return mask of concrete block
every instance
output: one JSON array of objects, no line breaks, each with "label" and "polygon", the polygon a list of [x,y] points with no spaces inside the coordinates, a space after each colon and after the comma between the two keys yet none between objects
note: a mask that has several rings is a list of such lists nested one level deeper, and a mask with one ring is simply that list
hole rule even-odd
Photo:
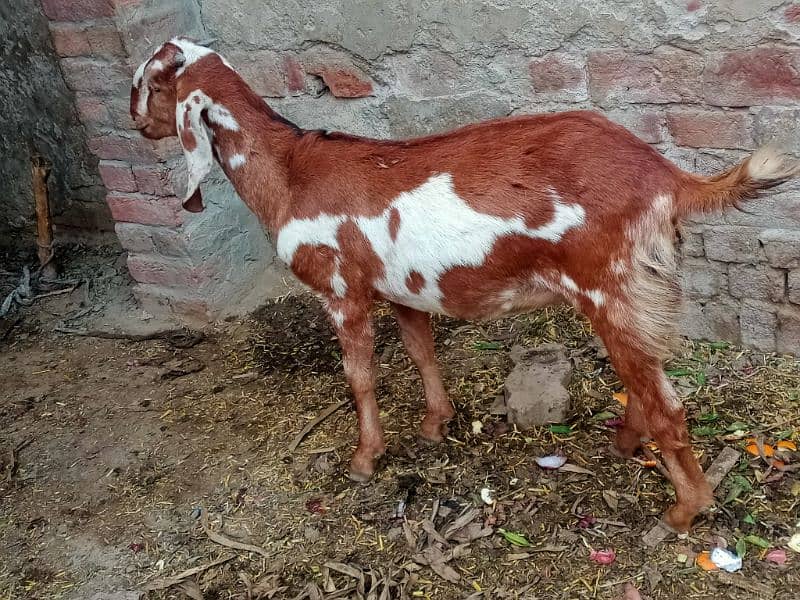
[{"label": "concrete block", "polygon": [[556,344],[547,344],[530,350],[519,346],[512,348],[511,355],[516,364],[505,383],[505,395],[508,421],[524,429],[548,423],[563,422],[568,415],[570,400],[567,388],[572,372],[572,365],[563,346]]}]

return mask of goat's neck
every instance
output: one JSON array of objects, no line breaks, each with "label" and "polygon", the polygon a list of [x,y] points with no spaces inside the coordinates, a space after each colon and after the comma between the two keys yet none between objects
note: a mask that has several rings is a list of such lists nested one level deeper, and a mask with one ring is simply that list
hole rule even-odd
[{"label": "goat's neck", "polygon": [[232,101],[225,104],[238,125],[237,129],[214,123],[209,124],[213,134],[213,147],[215,156],[240,197],[272,234],[284,219],[284,214],[288,207],[288,156],[299,135],[299,130],[278,115],[248,89],[251,96],[240,101]]}]

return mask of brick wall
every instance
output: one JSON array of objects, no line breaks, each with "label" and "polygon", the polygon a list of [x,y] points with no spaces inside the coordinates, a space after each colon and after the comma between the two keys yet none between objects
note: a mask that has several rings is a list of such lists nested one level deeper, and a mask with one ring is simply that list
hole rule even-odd
[{"label": "brick wall", "polygon": [[[131,270],[142,285],[179,290],[202,285],[209,272],[208,261],[197,262],[194,252],[179,245],[194,217],[181,215],[171,197],[176,171],[166,157],[178,155],[169,145],[157,147],[131,136],[120,107],[128,90],[117,84],[152,46],[176,31],[218,38],[217,47],[274,108],[303,127],[337,129],[379,137],[419,135],[494,116],[578,108],[597,109],[626,126],[684,168],[707,173],[726,168],[763,143],[776,139],[800,155],[800,3],[775,0],[566,0],[559,2],[532,0],[430,2],[417,0],[377,3],[366,0],[321,0],[313,4],[280,0],[113,0],[99,14],[89,9],[101,3],[84,0],[45,0],[52,8],[54,35],[63,35],[65,73],[81,91],[78,103],[85,120],[97,128],[95,143],[115,216],[122,241],[133,253]],[[683,331],[695,337],[737,340],[764,350],[800,351],[800,185],[747,206],[748,214],[734,211],[688,223],[681,246],[684,259],[683,285],[688,297]],[[113,23],[121,35],[124,61],[105,26]],[[117,65],[98,70],[98,60]]]}]

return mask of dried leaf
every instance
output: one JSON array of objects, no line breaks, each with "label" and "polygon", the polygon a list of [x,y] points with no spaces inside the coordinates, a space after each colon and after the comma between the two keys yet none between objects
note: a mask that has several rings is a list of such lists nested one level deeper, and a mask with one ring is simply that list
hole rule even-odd
[{"label": "dried leaf", "polygon": [[643,600],[637,588],[629,582],[625,584],[624,589],[623,595],[621,600]]},{"label": "dried leaf", "polygon": [[596,475],[593,471],[570,463],[566,463],[559,469],[563,472],[570,472],[579,474],[583,474],[591,476],[595,476]]},{"label": "dried leaf", "polygon": [[776,443],[775,446],[778,451],[797,451],[797,447],[795,443],[789,440],[781,440]]},{"label": "dried leaf", "polygon": [[617,392],[612,395],[613,398],[623,406],[627,406],[628,402],[628,396],[627,392]]}]

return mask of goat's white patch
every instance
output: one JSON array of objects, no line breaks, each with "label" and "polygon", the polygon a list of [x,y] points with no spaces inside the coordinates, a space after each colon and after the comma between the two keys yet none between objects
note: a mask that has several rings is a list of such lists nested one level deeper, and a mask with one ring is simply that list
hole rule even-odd
[{"label": "goat's white patch", "polygon": [[179,47],[185,59],[184,63],[176,72],[176,76],[180,76],[185,70],[188,67],[204,57],[209,55],[216,54],[228,68],[233,69],[230,63],[223,57],[209,48],[200,45],[185,39],[177,38],[172,38],[169,43]]},{"label": "goat's white patch", "polygon": [[145,61],[140,64],[135,73],[133,77],[133,87],[137,89],[142,81],[144,74],[145,68],[148,61]]},{"label": "goat's white patch", "polygon": [[562,273],[561,276],[561,284],[568,290],[574,292],[578,292],[579,288],[575,281],[567,275]]},{"label": "goat's white patch", "polygon": [[228,162],[230,168],[235,170],[239,168],[245,164],[247,160],[244,154],[239,153],[235,153],[229,157]]},{"label": "goat's white patch", "polygon": [[330,310],[329,313],[334,323],[337,328],[341,328],[343,324],[345,319],[344,314],[341,310]]},{"label": "goat's white patch", "polygon": [[208,109],[207,114],[209,122],[217,124],[226,129],[234,132],[239,131],[240,127],[238,123],[231,113],[224,105],[217,103],[212,103]]},{"label": "goat's white patch", "polygon": [[617,259],[612,262],[611,267],[611,271],[615,274],[620,275],[624,275],[627,270],[626,263],[622,260]]},{"label": "goat's white patch", "polygon": [[154,71],[161,71],[163,70],[165,65],[164,64],[161,60],[153,60],[151,64],[151,70]]},{"label": "goat's white patch", "polygon": [[585,291],[585,295],[593,302],[596,307],[602,306],[605,302],[605,295],[600,290],[593,289]]},{"label": "goat's white patch", "polygon": [[331,287],[334,293],[337,297],[342,298],[346,295],[347,289],[347,285],[344,279],[341,275],[339,269],[339,262],[337,259],[334,272],[331,278]]},{"label": "goat's white patch", "polygon": [[[375,217],[322,214],[313,219],[299,219],[291,221],[278,232],[277,247],[279,255],[288,265],[300,244],[326,245],[339,250],[336,233],[343,221],[352,220],[369,241],[384,267],[384,277],[374,283],[376,289],[390,300],[428,312],[443,312],[441,291],[438,284],[440,277],[449,270],[457,266],[477,267],[483,264],[498,239],[510,235],[522,235],[534,239],[544,239],[557,244],[566,232],[583,224],[585,211],[579,204],[566,204],[552,191],[554,213],[551,221],[537,228],[529,228],[522,217],[505,218],[476,211],[455,193],[451,175],[446,173],[433,176],[418,188],[400,194],[381,214]],[[413,270],[424,278],[424,287],[412,295],[405,284],[406,279]],[[396,209],[400,215],[400,225],[393,240],[388,227],[391,212]]]}]

